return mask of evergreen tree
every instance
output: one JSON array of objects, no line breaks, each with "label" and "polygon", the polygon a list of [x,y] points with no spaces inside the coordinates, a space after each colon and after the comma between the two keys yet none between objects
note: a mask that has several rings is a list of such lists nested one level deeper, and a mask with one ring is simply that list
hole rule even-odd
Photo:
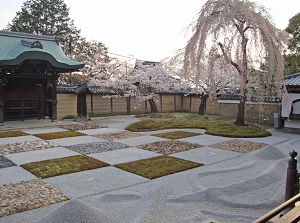
[{"label": "evergreen tree", "polygon": [[60,42],[65,53],[69,55],[69,43],[76,41],[80,38],[80,31],[74,25],[74,21],[69,18],[69,9],[63,0],[28,0],[23,3],[21,10],[17,12],[11,23],[7,24],[7,29],[11,31],[22,32],[41,35],[45,35],[56,36],[60,37]]},{"label": "evergreen tree", "polygon": [[300,13],[298,13],[289,20],[289,23],[287,28],[286,29],[287,32],[291,34],[291,38],[289,40],[288,48],[289,52],[285,54],[285,73],[286,75],[295,73],[300,72]]}]

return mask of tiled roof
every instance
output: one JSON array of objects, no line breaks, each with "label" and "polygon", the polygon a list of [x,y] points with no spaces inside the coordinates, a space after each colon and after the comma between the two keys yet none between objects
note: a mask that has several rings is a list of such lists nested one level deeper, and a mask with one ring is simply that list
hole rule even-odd
[{"label": "tiled roof", "polygon": [[300,87],[300,72],[298,73],[292,74],[284,77],[284,82],[286,86],[291,87]]},{"label": "tiled roof", "polygon": [[184,94],[195,95],[199,94],[198,92],[190,88],[186,88],[188,89],[171,89],[158,91],[158,93],[165,94]]},{"label": "tiled roof", "polygon": [[84,84],[75,84],[71,85],[65,84],[58,84],[57,87],[57,93],[62,94],[77,94],[82,92],[86,89],[86,85]]},{"label": "tiled roof", "polygon": [[[120,89],[115,88],[111,87],[97,86],[87,86],[84,84],[75,84],[71,85],[67,84],[58,84],[57,87],[57,93],[64,94],[77,94],[82,92],[86,90],[91,93],[96,94],[103,94],[110,95],[119,94],[123,94],[124,92]],[[187,89],[171,89],[164,91],[160,91],[156,93],[167,94],[194,94],[192,95],[199,94],[194,90],[189,88]]]},{"label": "tiled roof", "polygon": [[87,88],[90,93],[99,94],[106,94],[110,95],[117,94],[122,94],[123,92],[122,90],[115,88],[111,87],[95,86],[88,86]]},{"label": "tiled roof", "polygon": [[[278,97],[270,96],[266,96],[258,98],[259,97],[252,96],[250,101],[253,102],[258,102],[260,101],[268,103],[277,103],[281,102],[281,99]],[[218,100],[238,100],[240,99],[240,95],[238,94],[221,94],[219,95],[218,96]]]},{"label": "tiled roof", "polygon": [[61,48],[57,37],[37,35],[24,33],[5,31],[0,31],[0,68],[10,68],[18,66],[22,64],[26,60],[47,61],[51,64],[51,68],[59,72],[75,71],[83,67],[84,63],[70,59],[64,53]]}]

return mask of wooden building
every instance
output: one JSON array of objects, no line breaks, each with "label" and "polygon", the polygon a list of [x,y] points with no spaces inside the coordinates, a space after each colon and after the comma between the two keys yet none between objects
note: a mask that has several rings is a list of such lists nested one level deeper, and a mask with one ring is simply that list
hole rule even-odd
[{"label": "wooden building", "polygon": [[75,71],[83,67],[84,63],[72,60],[65,55],[62,50],[57,37],[36,35],[16,32],[0,31],[0,123],[10,120],[23,120],[29,118],[39,118],[50,117],[53,121],[57,119],[57,81],[60,73],[65,73]]},{"label": "wooden building", "polygon": [[286,75],[284,79],[288,92],[288,96],[282,100],[282,104],[281,115],[283,123],[283,127],[288,128],[295,129],[299,130],[300,128],[300,72],[298,73],[292,74],[287,76]]}]

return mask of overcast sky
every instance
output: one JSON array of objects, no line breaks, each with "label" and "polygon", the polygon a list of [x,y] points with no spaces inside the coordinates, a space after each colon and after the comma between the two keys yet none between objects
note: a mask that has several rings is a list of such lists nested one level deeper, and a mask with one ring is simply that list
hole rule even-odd
[{"label": "overcast sky", "polygon": [[[158,61],[172,54],[176,49],[184,47],[189,37],[185,35],[185,30],[188,26],[196,17],[202,6],[207,1],[203,0],[151,0],[149,1],[141,0],[65,0],[65,2],[70,9],[70,18],[74,20],[75,26],[81,30],[81,35],[89,39],[94,39],[102,42],[109,48],[109,52],[126,56],[131,56],[138,59]],[[256,0],[266,7],[273,18],[276,28],[285,29],[288,24],[288,20],[300,11],[300,0],[287,0],[283,1],[271,0]],[[12,21],[17,11],[20,11],[22,5],[25,0],[6,0],[6,3],[1,5],[0,12],[0,29],[5,28],[8,23]]]}]

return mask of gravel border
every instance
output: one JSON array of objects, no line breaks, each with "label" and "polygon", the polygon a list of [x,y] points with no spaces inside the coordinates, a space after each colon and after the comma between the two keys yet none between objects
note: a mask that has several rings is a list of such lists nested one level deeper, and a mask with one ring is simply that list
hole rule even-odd
[{"label": "gravel border", "polygon": [[107,133],[95,135],[92,136],[100,138],[107,140],[111,140],[124,139],[136,137],[143,136],[142,134],[128,131],[122,131],[124,132],[111,133]]},{"label": "gravel border", "polygon": [[169,140],[165,141],[161,141],[147,144],[144,144],[136,147],[143,149],[154,152],[159,153],[165,155],[167,155],[184,151],[188,150],[202,147],[202,145],[196,144],[194,143],[184,142],[176,140]]},{"label": "gravel border", "polygon": [[0,189],[0,217],[6,216],[21,212],[38,208],[52,204],[68,200],[68,198],[56,188],[42,180],[33,180],[29,181],[1,186]]},{"label": "gravel border", "polygon": [[230,140],[225,142],[217,143],[209,146],[211,147],[219,149],[227,150],[237,152],[243,153],[247,153],[252,151],[260,149],[268,145],[269,144],[255,142],[233,139],[235,140]]},{"label": "gravel border", "polygon": [[14,166],[18,166],[16,164],[7,158],[1,155],[0,156],[0,169]]},{"label": "gravel border", "polygon": [[106,128],[108,127],[104,125],[97,122],[88,122],[84,123],[73,124],[63,125],[59,125],[60,128],[62,128],[73,131],[80,130],[97,129],[102,128]]},{"label": "gravel border", "polygon": [[77,144],[69,146],[64,146],[64,148],[66,148],[78,153],[80,153],[86,155],[96,153],[111,151],[121,149],[128,148],[129,146],[125,144],[119,142],[109,141],[105,141],[103,142],[95,142],[83,144]]},{"label": "gravel border", "polygon": [[57,147],[59,146],[51,142],[42,140],[37,140],[35,141],[29,141],[17,143],[7,144],[0,145],[0,154],[6,155],[7,154],[17,153],[31,151],[46,149]]}]

